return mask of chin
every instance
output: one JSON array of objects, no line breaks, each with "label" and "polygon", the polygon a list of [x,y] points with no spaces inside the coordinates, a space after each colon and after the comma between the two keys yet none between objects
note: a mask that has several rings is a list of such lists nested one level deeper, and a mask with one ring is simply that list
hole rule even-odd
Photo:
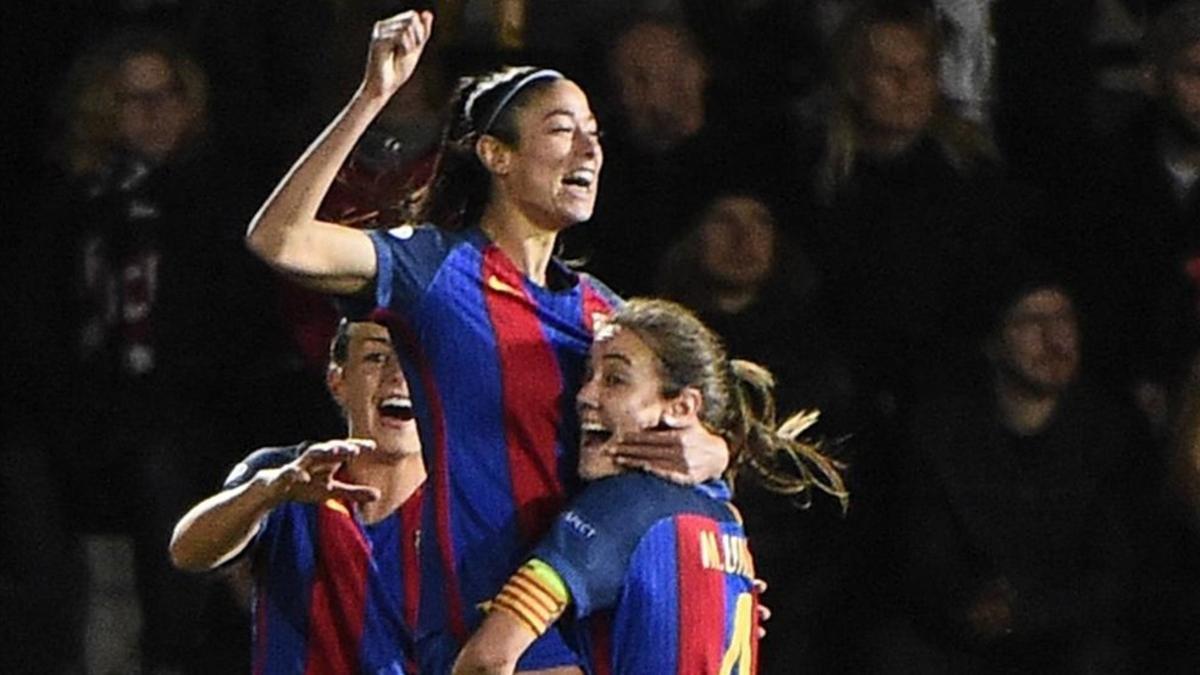
[{"label": "chin", "polygon": [[610,460],[601,458],[592,459],[590,460],[581,458],[578,470],[579,477],[585,481],[593,481],[615,475],[621,472],[621,468]]}]

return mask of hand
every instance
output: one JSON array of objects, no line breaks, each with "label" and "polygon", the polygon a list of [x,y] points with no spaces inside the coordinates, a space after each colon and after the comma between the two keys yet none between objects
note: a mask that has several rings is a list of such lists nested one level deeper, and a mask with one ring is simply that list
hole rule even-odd
[{"label": "hand", "polygon": [[343,439],[314,444],[305,449],[298,458],[278,469],[261,471],[258,477],[273,491],[279,501],[295,501],[311,503],[320,503],[330,499],[346,499],[356,503],[375,501],[380,495],[376,488],[346,483],[335,479],[334,475],[344,462],[364,452],[369,452],[375,449],[374,441],[363,439]]},{"label": "hand", "polygon": [[623,467],[645,471],[678,484],[691,485],[718,478],[722,475],[729,463],[729,448],[725,439],[710,432],[701,425],[695,424],[683,428],[651,429],[624,434],[606,449],[615,463]]},{"label": "hand", "polygon": [[409,80],[431,35],[434,18],[431,12],[409,10],[375,23],[371,38],[365,76],[360,89],[366,95],[373,98],[388,99]]},{"label": "hand", "polygon": [[754,594],[760,598],[756,606],[758,617],[757,637],[761,640],[766,637],[767,631],[764,623],[770,620],[772,613],[768,606],[762,603],[761,596],[766,591],[768,586],[764,579],[755,578],[753,581]]}]

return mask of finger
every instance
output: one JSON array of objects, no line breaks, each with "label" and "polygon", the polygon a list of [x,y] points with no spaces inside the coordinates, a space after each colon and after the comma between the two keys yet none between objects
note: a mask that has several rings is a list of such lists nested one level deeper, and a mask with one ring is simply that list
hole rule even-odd
[{"label": "finger", "polygon": [[418,16],[416,10],[408,10],[388,18],[375,22],[373,30],[373,38],[380,39],[384,33],[394,33],[415,23],[418,23],[417,18]]},{"label": "finger", "polygon": [[614,458],[614,462],[623,467],[648,473],[655,476],[676,484],[683,485],[691,485],[696,482],[685,473],[665,468],[659,465],[644,461],[629,459],[619,456]]},{"label": "finger", "polygon": [[678,447],[681,442],[681,432],[673,429],[647,429],[643,430],[627,432],[620,435],[616,440],[618,444],[652,447]]},{"label": "finger", "polygon": [[768,585],[766,581],[756,577],[753,581],[753,586],[755,593],[760,594],[764,593],[768,590]]},{"label": "finger", "polygon": [[772,616],[772,612],[767,606],[759,604],[757,607],[758,618],[760,622],[765,622],[770,620]]},{"label": "finger", "polygon": [[365,503],[375,501],[381,497],[381,493],[377,488],[338,482],[333,482],[327,487],[330,497],[345,499],[359,503]]},{"label": "finger", "polygon": [[627,454],[623,452],[612,456],[613,462],[622,467],[639,470],[648,471],[657,475],[664,474],[687,474],[687,466],[676,457],[667,458],[655,456],[649,457],[637,454]]}]

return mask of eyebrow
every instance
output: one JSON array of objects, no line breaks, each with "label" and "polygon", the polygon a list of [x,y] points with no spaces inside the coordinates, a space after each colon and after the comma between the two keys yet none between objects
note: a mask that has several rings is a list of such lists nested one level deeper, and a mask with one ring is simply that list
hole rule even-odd
[{"label": "eyebrow", "polygon": [[368,337],[363,339],[365,343],[371,343],[383,345],[389,348],[392,348],[392,344],[390,340],[386,338]]},{"label": "eyebrow", "polygon": [[[576,115],[574,111],[563,108],[558,108],[551,111],[544,115],[543,120],[547,120],[553,117],[560,115],[568,116],[576,120]],[[596,121],[596,116],[592,114],[583,119],[584,122]]]},{"label": "eyebrow", "polygon": [[607,354],[601,358],[603,361],[614,360],[624,363],[628,365],[632,366],[632,362],[630,358],[622,354]]}]

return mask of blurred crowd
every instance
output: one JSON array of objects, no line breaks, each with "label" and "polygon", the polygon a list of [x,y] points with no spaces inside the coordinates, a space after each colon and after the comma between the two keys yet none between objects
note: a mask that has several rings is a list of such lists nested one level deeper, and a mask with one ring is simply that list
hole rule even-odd
[{"label": "blurred crowd", "polygon": [[172,523],[253,447],[338,435],[341,424],[321,382],[336,315],[329,301],[275,276],[243,248],[242,235],[258,204],[359,82],[372,22],[410,6],[433,6],[439,26],[432,52],[355,151],[324,203],[322,217],[362,227],[395,227],[408,190],[429,175],[443,104],[456,76],[507,62],[556,67],[589,90],[604,132],[605,164],[595,218],[568,232],[563,253],[625,296],[660,295],[689,305],[725,339],[731,354],[765,364],[777,375],[781,408],[820,408],[822,433],[848,470],[852,506],[846,515],[819,501],[808,510],[748,486],[738,494],[774,618],[762,646],[763,673],[1200,672],[1200,1],[1118,0],[463,0],[407,3],[384,0],[116,0],[102,3],[48,2],[15,10],[3,58],[16,119],[7,142],[10,170],[4,435],[0,439],[0,622],[8,637],[0,672],[82,673],[87,580],[79,542],[87,534],[118,533],[131,541],[142,622],[142,673],[248,672],[248,616],[235,580],[193,578],[170,569],[165,550]]}]

